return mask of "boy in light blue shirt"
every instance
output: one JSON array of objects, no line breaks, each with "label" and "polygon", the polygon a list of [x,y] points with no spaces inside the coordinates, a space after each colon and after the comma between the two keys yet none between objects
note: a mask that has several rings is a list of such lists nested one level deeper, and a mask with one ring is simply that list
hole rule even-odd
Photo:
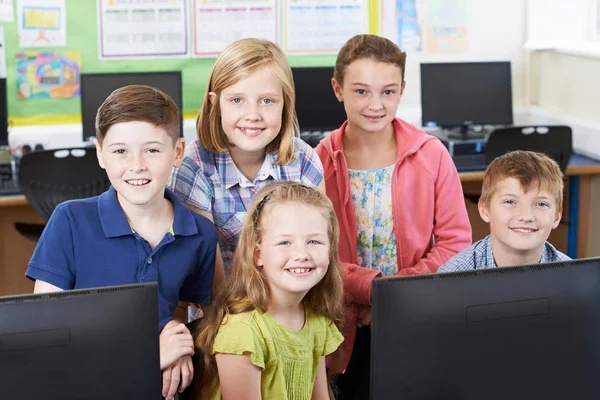
[{"label": "boy in light blue shirt", "polygon": [[513,151],[493,160],[485,171],[481,195],[478,205],[481,218],[490,225],[490,235],[457,254],[439,268],[438,273],[541,263],[570,260],[569,257],[559,251],[547,241],[551,231],[558,226],[562,215],[563,185],[563,176],[557,163],[544,154],[528,151]]}]

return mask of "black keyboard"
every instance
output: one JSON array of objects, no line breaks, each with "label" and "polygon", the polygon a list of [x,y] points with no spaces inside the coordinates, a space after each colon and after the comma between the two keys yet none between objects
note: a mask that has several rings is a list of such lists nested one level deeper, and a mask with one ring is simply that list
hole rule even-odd
[{"label": "black keyboard", "polygon": [[486,159],[485,154],[481,153],[476,154],[460,155],[453,157],[454,164],[459,172],[465,172],[484,171],[487,167],[487,163]]},{"label": "black keyboard", "polygon": [[0,195],[17,194],[21,194],[20,188],[17,181],[12,180],[0,180]]}]

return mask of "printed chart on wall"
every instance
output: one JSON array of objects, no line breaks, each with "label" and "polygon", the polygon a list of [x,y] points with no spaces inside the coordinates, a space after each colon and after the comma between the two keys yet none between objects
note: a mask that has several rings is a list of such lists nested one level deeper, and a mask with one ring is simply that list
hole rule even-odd
[{"label": "printed chart on wall", "polygon": [[189,56],[189,47],[187,5],[187,0],[138,0],[134,2],[127,0],[98,0],[98,27],[99,55],[100,59],[127,59],[185,57]]},{"label": "printed chart on wall", "polygon": [[284,0],[282,25],[283,29],[283,48],[286,53],[318,54],[323,53],[336,53],[347,40],[354,35],[368,32],[368,0]]},{"label": "printed chart on wall", "polygon": [[18,100],[29,99],[39,99],[62,98],[78,97],[80,93],[81,52],[29,52],[17,54],[15,59],[17,96]]},{"label": "printed chart on wall", "polygon": [[17,0],[17,15],[19,38],[19,47],[23,48],[34,47],[62,47],[67,45],[65,0]]},{"label": "printed chart on wall", "polygon": [[380,34],[395,42],[402,50],[411,52],[418,51],[445,53],[453,53],[464,52],[468,50],[467,0],[385,0],[381,3],[380,14]]},{"label": "printed chart on wall", "polygon": [[393,41],[404,51],[412,52],[421,50],[422,44],[422,0],[387,0],[382,3],[380,11],[380,31],[383,36]]},{"label": "printed chart on wall", "polygon": [[0,0],[0,22],[10,22],[14,21],[14,13],[13,0]]},{"label": "printed chart on wall", "polygon": [[236,40],[249,37],[263,38],[277,43],[278,17],[278,7],[277,0],[193,0],[193,21],[194,57],[214,57],[230,44]]}]

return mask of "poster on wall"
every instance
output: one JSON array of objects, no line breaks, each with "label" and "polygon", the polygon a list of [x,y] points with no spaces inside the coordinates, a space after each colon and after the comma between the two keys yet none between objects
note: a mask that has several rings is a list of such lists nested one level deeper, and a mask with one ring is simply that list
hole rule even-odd
[{"label": "poster on wall", "polygon": [[368,23],[369,17],[367,0],[284,0],[282,24],[283,48],[286,53],[316,54],[329,53],[336,53],[350,37],[363,33],[368,33]]},{"label": "poster on wall", "polygon": [[15,0],[0,0],[0,22],[10,22],[14,21],[14,10],[13,1]]},{"label": "poster on wall", "polygon": [[99,59],[124,59],[188,57],[190,52],[189,46],[187,4],[187,0],[138,0],[134,1],[122,0],[98,0],[97,4],[99,52]]},{"label": "poster on wall", "polygon": [[0,78],[5,78],[6,76],[6,52],[5,45],[4,26],[0,24]]},{"label": "poster on wall", "polygon": [[215,57],[227,46],[236,40],[251,37],[259,38],[277,42],[278,22],[278,5],[277,0],[240,0],[233,2],[229,0],[193,0],[193,26],[194,48],[193,57]]},{"label": "poster on wall", "polygon": [[413,52],[422,50],[422,0],[385,0],[381,3],[380,14],[380,34],[396,43],[403,51]]},{"label": "poster on wall", "polygon": [[424,34],[424,49],[429,52],[452,53],[464,52],[468,50],[467,6],[467,0],[426,0],[424,4],[425,31]]},{"label": "poster on wall", "polygon": [[65,0],[17,0],[17,14],[19,41],[19,47],[23,48],[40,47],[63,47],[67,45]]},{"label": "poster on wall", "polygon": [[18,99],[46,99],[80,97],[81,52],[28,52],[16,54],[16,86]]}]

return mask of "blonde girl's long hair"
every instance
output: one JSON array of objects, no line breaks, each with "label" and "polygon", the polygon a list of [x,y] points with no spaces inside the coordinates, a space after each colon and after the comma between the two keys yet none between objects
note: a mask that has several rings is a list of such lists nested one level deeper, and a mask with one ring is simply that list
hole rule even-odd
[{"label": "blonde girl's long hair", "polygon": [[285,181],[270,183],[258,192],[249,210],[243,225],[238,246],[235,252],[230,273],[219,289],[207,318],[192,329],[196,346],[195,367],[196,375],[194,391],[198,399],[208,398],[216,390],[218,383],[218,376],[215,359],[212,350],[216,336],[221,325],[228,315],[257,310],[263,313],[267,311],[270,297],[269,285],[263,270],[255,265],[255,250],[264,232],[264,214],[281,203],[299,203],[317,208],[328,222],[328,236],[330,245],[328,270],[323,278],[317,285],[310,289],[302,301],[305,307],[314,313],[330,317],[337,326],[341,327],[343,316],[343,282],[341,262],[338,255],[339,226],[331,201],[323,194],[315,189],[300,183]]}]

